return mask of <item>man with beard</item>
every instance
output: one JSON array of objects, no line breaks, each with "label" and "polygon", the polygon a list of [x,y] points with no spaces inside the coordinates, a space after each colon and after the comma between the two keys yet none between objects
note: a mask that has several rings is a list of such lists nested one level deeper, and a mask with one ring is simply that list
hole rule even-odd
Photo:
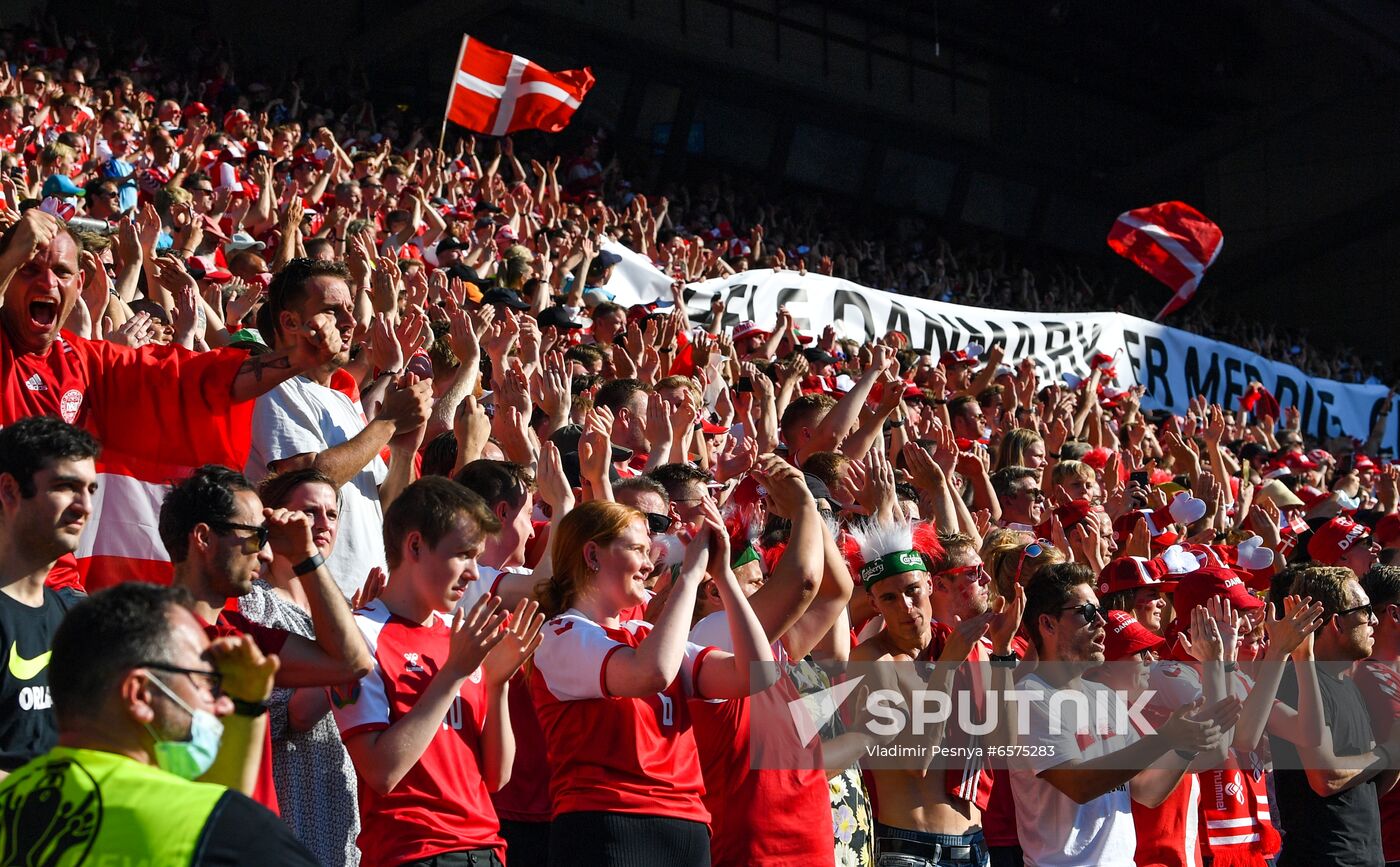
[{"label": "man with beard", "polygon": [[[358,385],[345,369],[355,326],[353,294],[349,287],[349,273],[342,264],[298,258],[276,275],[268,289],[268,298],[259,314],[259,331],[280,350],[313,323],[332,322],[337,333],[337,351],[320,365],[286,381],[257,400],[253,413],[252,444],[245,471],[255,483],[272,472],[312,466],[329,476],[339,488],[341,501],[340,530],[336,546],[328,560],[329,568],[347,599],[362,585],[372,568],[386,566],[381,535],[382,509],[413,480],[414,458],[431,403],[431,383],[397,371],[382,371],[370,391],[389,385],[379,411],[366,422]],[[390,454],[387,463],[380,455],[386,445]]]},{"label": "man with beard", "polygon": [[[277,654],[281,660],[276,679],[277,687],[321,687],[351,682],[369,672],[373,660],[354,624],[352,614],[314,542],[309,518],[303,513],[264,508],[252,485],[239,472],[223,467],[206,465],[172,488],[161,506],[160,534],[174,565],[173,585],[185,588],[195,598],[191,609],[210,638],[250,635],[264,653]],[[249,593],[260,570],[272,561],[272,548],[291,562],[306,591],[316,638],[312,639],[249,621],[235,606],[225,605]],[[225,742],[270,743],[264,706],[240,709],[225,727]],[[276,811],[270,756],[265,755],[253,779],[245,779],[244,791]]]},{"label": "man with beard", "polygon": [[[103,443],[109,459],[158,465],[156,472],[234,459],[248,419],[238,407],[292,376],[323,364],[341,350],[340,336],[324,317],[298,323],[298,329],[288,332],[278,351],[251,358],[242,350],[224,349],[195,354],[173,347],[126,348],[113,340],[128,342],[144,323],[139,316],[105,340],[87,340],[61,330],[79,299],[82,283],[78,262],[80,245],[64,223],[33,207],[0,238],[0,286],[5,286],[0,312],[0,425],[30,416],[54,416],[89,431]],[[105,530],[97,520],[93,550],[132,549],[131,522],[110,522]],[[52,586],[78,585],[75,561],[65,556],[49,579]],[[108,544],[112,533],[118,534],[117,545]]]},{"label": "man with beard", "polygon": [[[1131,726],[1119,731],[1114,724],[1128,718],[1122,697],[1081,675],[1105,661],[1106,624],[1093,589],[1093,571],[1080,564],[1062,562],[1039,570],[1026,587],[1025,624],[1040,660],[1035,671],[1018,681],[1017,688],[1042,694],[1029,702],[1028,732],[1017,732],[1025,755],[1012,760],[1010,774],[1020,840],[1027,864],[1066,867],[1088,864],[1132,867],[1137,842],[1130,802],[1157,807],[1171,793],[1197,754],[1215,748],[1239,715],[1239,700],[1230,697],[1202,711],[1199,702],[1177,708],[1152,734],[1141,735]],[[1087,699],[1087,705],[1053,700],[1052,693],[1069,690]],[[1093,718],[1084,712],[1101,704],[1118,712]]]},{"label": "man with beard", "polygon": [[88,433],[52,418],[39,417],[21,420],[0,430],[0,560],[0,653],[6,654],[4,669],[0,670],[0,778],[54,745],[58,732],[51,713],[48,675],[51,641],[66,612],[79,600],[78,594],[68,588],[56,591],[45,586],[45,580],[56,560],[75,551],[97,487],[94,460],[100,447]]},{"label": "man with beard", "polygon": [[[1322,738],[1298,737],[1294,740],[1271,728],[1270,733],[1275,769],[1275,788],[1280,817],[1285,833],[1278,864],[1282,867],[1293,865],[1378,865],[1384,863],[1378,799],[1397,782],[1396,758],[1400,758],[1400,734],[1395,733],[1383,744],[1376,743],[1364,698],[1350,672],[1355,663],[1372,655],[1376,618],[1371,602],[1352,569],[1343,567],[1308,567],[1297,574],[1291,592],[1323,604],[1323,624],[1312,636],[1312,655],[1297,660],[1296,672],[1286,672],[1278,691],[1278,700],[1305,715],[1309,706],[1322,709]],[[1315,658],[1315,675],[1307,670]],[[1306,654],[1307,641],[1299,649]]]}]

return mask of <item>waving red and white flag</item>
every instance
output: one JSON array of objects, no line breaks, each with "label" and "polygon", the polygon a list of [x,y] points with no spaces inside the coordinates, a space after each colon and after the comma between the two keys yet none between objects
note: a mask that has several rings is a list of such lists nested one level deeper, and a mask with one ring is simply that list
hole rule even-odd
[{"label": "waving red and white flag", "polygon": [[1219,227],[1191,206],[1175,201],[1127,211],[1118,217],[1107,239],[1108,245],[1121,256],[1134,263],[1174,291],[1174,296],[1155,317],[1157,321],[1183,306],[1193,296],[1206,269],[1213,263],[1223,247],[1223,234]]},{"label": "waving red and white flag", "polygon": [[445,119],[476,132],[501,136],[523,129],[536,129],[556,133],[565,128],[595,80],[590,68],[552,72],[521,56],[498,50],[464,35],[453,80]]}]

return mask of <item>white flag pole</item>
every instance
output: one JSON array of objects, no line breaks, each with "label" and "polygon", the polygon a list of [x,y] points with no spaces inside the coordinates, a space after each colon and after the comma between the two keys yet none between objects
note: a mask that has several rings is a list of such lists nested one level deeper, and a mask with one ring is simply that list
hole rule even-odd
[{"label": "white flag pole", "polygon": [[464,34],[456,61],[450,78],[449,91],[440,133],[438,151],[442,151],[445,141],[445,133],[453,97],[456,87],[456,79],[464,57],[468,42],[469,36]]}]

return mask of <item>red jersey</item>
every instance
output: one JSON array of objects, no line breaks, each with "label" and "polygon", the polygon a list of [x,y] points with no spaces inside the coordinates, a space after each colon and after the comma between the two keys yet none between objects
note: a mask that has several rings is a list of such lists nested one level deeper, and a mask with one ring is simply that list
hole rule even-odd
[{"label": "red jersey", "polygon": [[[1357,686],[1366,701],[1373,728],[1373,735],[1378,744],[1388,740],[1395,721],[1400,715],[1400,676],[1389,666],[1384,663],[1371,660],[1363,660],[1354,667],[1353,675]],[[1381,831],[1384,857],[1387,862],[1400,860],[1400,789],[1393,789],[1380,798]]]},{"label": "red jersey", "polygon": [[551,783],[553,815],[583,811],[601,811],[670,817],[708,823],[710,817],[700,798],[705,790],[686,698],[695,697],[701,665],[713,648],[688,643],[678,677],[661,692],[642,698],[613,697],[606,690],[606,666],[612,654],[624,647],[638,647],[652,627],[643,621],[625,621],[617,627],[602,627],[574,609],[546,623],[541,643],[535,654],[531,688],[554,774]]},{"label": "red jersey", "polygon": [[[482,733],[486,710],[486,694],[480,667],[466,681],[424,753],[390,794],[381,795],[362,783],[358,788],[362,829],[357,841],[365,864],[390,864],[427,859],[449,852],[492,848],[504,862],[506,846],[499,834],[499,822],[482,774]],[[356,612],[355,619],[375,659],[374,669],[354,686],[331,689],[333,712],[343,740],[348,741],[357,734],[385,730],[411,710],[448,658],[451,638],[446,618],[436,617],[428,627],[394,615],[378,600]]]},{"label": "red jersey", "polygon": [[[237,609],[224,609],[213,624],[199,621],[211,641],[221,637],[249,636],[264,654],[280,654],[290,632],[252,622]],[[275,814],[280,814],[273,773],[271,724],[265,726],[265,736],[262,755],[252,798],[265,806]]]},{"label": "red jersey", "polygon": [[508,699],[512,731],[516,746],[515,757],[509,783],[491,796],[500,819],[521,822],[548,822],[551,818],[550,782],[552,774],[547,758],[547,749],[530,690],[528,674],[522,669],[511,678]]},{"label": "red jersey", "polygon": [[[831,815],[827,777],[815,753],[798,743],[794,729],[777,726],[750,726],[752,702],[781,703],[783,708],[764,707],[759,715],[786,714],[786,702],[801,699],[791,680],[785,677],[774,687],[752,697],[715,701],[692,700],[691,706],[706,792],[704,802],[712,817],[711,862],[714,867],[832,863],[834,839],[827,821]],[[694,643],[727,649],[731,646],[726,612],[717,612],[701,620],[690,633]],[[772,647],[780,668],[786,672],[791,663],[779,641]],[[755,816],[765,817],[762,822],[753,821]]]},{"label": "red jersey", "polygon": [[[135,350],[104,341],[85,340],[62,330],[46,354],[17,353],[0,327],[0,426],[30,416],[55,416],[89,431],[104,444],[97,468],[100,475],[150,482],[157,488],[188,474],[189,468],[212,462],[242,467],[248,452],[252,403],[232,404],[231,384],[248,354],[230,348],[197,354],[178,346],[153,346]],[[78,570],[89,576],[95,564],[102,568],[85,583],[90,592],[134,576],[128,561],[149,561],[163,556],[149,502],[142,511],[133,507],[131,485],[112,485],[105,479],[78,553],[79,561],[66,556],[51,570],[50,586],[81,586]],[[111,521],[103,521],[107,496],[115,495],[113,508],[121,514]]]}]

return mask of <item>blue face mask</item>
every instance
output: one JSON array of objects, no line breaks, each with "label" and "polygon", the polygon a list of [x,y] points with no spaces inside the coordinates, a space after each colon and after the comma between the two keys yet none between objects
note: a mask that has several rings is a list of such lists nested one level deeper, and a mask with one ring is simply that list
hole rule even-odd
[{"label": "blue face mask", "polygon": [[147,728],[155,740],[154,750],[158,767],[183,779],[194,780],[208,771],[217,757],[224,728],[222,723],[212,713],[192,708],[159,679],[148,674],[147,679],[155,685],[168,697],[191,715],[190,740],[180,741],[161,740],[148,724]]}]

